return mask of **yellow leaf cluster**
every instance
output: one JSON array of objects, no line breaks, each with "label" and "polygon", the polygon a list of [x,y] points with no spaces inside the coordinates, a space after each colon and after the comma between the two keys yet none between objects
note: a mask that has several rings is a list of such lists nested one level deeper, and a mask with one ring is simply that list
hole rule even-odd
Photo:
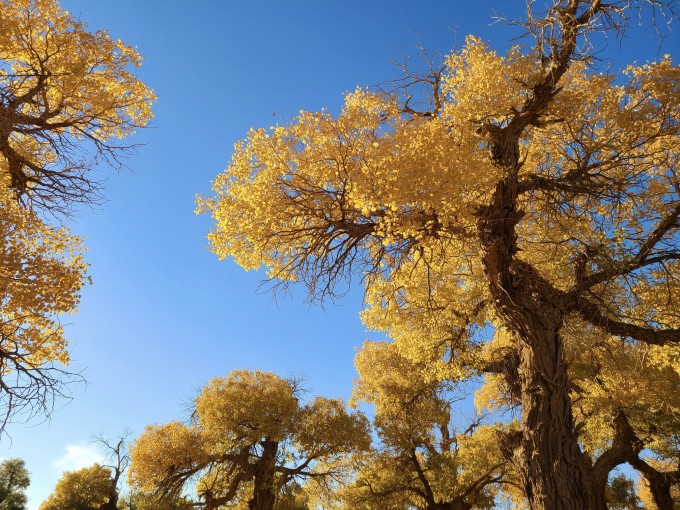
[{"label": "yellow leaf cluster", "polygon": [[[11,191],[0,183],[0,298],[0,346],[6,354],[1,371],[6,372],[17,368],[14,364],[39,366],[52,361],[68,363],[67,343],[58,315],[76,312],[80,297],[80,291],[87,280],[85,275],[87,266],[83,259],[83,250],[80,239],[69,234],[67,229],[47,225],[35,212],[22,208],[17,204]],[[16,353],[11,362],[9,353]]]},{"label": "yellow leaf cluster", "polygon": [[[408,106],[412,96],[371,92],[360,88],[348,95],[339,114],[302,112],[288,125],[250,131],[237,145],[229,167],[214,181],[212,197],[198,198],[198,212],[210,213],[215,221],[208,242],[219,258],[231,257],[246,269],[267,268],[272,279],[304,282],[314,297],[332,294],[338,281],[360,274],[365,284],[366,308],[361,316],[367,327],[386,333],[391,343],[366,343],[356,360],[359,379],[354,397],[375,404],[378,433],[391,446],[434,444],[442,438],[435,426],[449,424],[448,408],[440,395],[483,373],[484,385],[476,394],[477,406],[500,412],[523,401],[525,425],[523,448],[535,446],[532,427],[548,431],[546,416],[540,424],[532,411],[550,409],[551,379],[569,373],[555,391],[568,413],[567,439],[594,457],[612,445],[616,413],[624,413],[637,435],[662,459],[674,455],[667,439],[678,435],[678,347],[680,296],[678,233],[680,181],[680,68],[667,56],[654,63],[627,68],[621,75],[594,72],[585,61],[527,52],[517,46],[502,56],[472,36],[461,50],[449,56],[442,74],[434,74],[430,109],[419,112]],[[422,461],[458,466],[458,449],[429,456],[421,450]],[[401,486],[412,481],[396,458],[383,458],[399,473]],[[483,457],[471,438],[469,463]],[[366,482],[365,487],[395,479],[391,473]],[[529,362],[541,359],[546,367],[531,369]],[[394,508],[414,503],[397,497]],[[580,469],[575,456],[568,469]],[[465,438],[456,441],[462,453]]]},{"label": "yellow leaf cluster", "polygon": [[3,15],[0,30],[0,89],[5,100],[0,108],[0,169],[5,180],[27,200],[49,209],[68,207],[70,202],[88,200],[97,187],[85,175],[99,159],[114,163],[118,154],[125,149],[109,141],[125,138],[146,125],[152,116],[151,107],[156,95],[132,72],[141,64],[142,59],[135,49],[112,37],[105,31],[88,31],[87,26],[59,7],[58,0],[1,0],[0,7]]},{"label": "yellow leaf cluster", "polygon": [[[294,383],[269,372],[237,370],[225,377],[213,379],[195,399],[194,421],[189,425],[178,422],[149,426],[132,445],[129,481],[135,488],[162,498],[177,497],[188,482],[198,477],[197,492],[200,498],[223,498],[236,508],[245,507],[254,490],[265,490],[296,501],[303,495],[291,485],[295,480],[314,479],[314,484],[300,489],[311,495],[332,485],[333,481],[341,479],[350,468],[346,460],[352,452],[369,449],[368,420],[359,413],[349,414],[341,400],[318,397],[306,404],[301,403]],[[270,480],[263,489],[261,479]]]},{"label": "yellow leaf cluster", "polygon": [[39,510],[71,510],[75,509],[90,510],[95,510],[108,501],[111,482],[111,470],[98,464],[75,471],[66,471],[58,482],[53,493],[40,505]]},{"label": "yellow leaf cluster", "polygon": [[[40,78],[35,71],[49,70],[47,93],[44,103],[23,103],[21,113],[31,116],[39,116],[47,103],[60,112],[49,120],[56,128],[68,131],[77,139],[85,136],[84,130],[100,141],[112,137],[123,138],[131,133],[133,125],[142,126],[151,118],[150,105],[155,95],[129,71],[141,64],[142,58],[132,47],[110,37],[106,31],[88,32],[85,25],[60,8],[57,0],[2,0],[3,22],[0,32],[0,58],[5,64],[0,82],[13,96],[20,97],[35,87]],[[61,123],[72,124],[61,128]],[[38,144],[43,150],[47,150],[42,144]]]}]

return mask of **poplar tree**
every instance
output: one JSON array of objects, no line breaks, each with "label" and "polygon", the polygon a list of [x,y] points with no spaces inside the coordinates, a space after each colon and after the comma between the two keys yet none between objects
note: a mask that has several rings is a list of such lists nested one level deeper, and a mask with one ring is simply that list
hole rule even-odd
[{"label": "poplar tree", "polygon": [[[623,36],[630,17],[662,12],[672,18],[673,3],[659,0],[553,0],[542,11],[531,1],[522,28],[534,38],[532,47],[514,46],[501,55],[473,36],[440,67],[410,78],[394,92],[359,89],[347,95],[341,113],[302,111],[290,124],[252,130],[236,147],[229,167],[214,181],[213,196],[199,199],[199,211],[209,212],[216,220],[208,241],[219,258],[232,257],[246,269],[267,268],[269,277],[281,283],[304,282],[314,298],[333,295],[352,276],[364,281],[369,308],[365,315],[368,325],[385,331],[414,358],[434,348],[464,368],[481,344],[493,342],[481,332],[492,330],[502,351],[487,368],[505,375],[521,409],[520,432],[511,438],[513,461],[531,510],[604,508],[608,472],[621,462],[637,463],[642,435],[630,425],[635,403],[626,399],[604,419],[610,431],[605,450],[586,452],[580,423],[579,396],[569,371],[570,345],[603,337],[614,357],[648,350],[667,374],[678,371],[680,275],[680,178],[680,70],[668,55],[648,64],[633,64],[613,74],[596,67],[601,35]],[[678,473],[656,475],[648,462],[637,467],[655,481],[660,502]],[[426,105],[417,105],[416,87],[425,87],[430,97]]]},{"label": "poplar tree", "polygon": [[94,170],[102,161],[119,167],[122,157],[133,147],[120,141],[148,124],[155,95],[132,71],[141,64],[141,57],[135,49],[112,37],[104,30],[90,31],[86,24],[61,8],[57,0],[0,0],[0,433],[11,418],[25,411],[29,416],[50,414],[54,397],[66,394],[64,383],[77,378],[58,367],[68,364],[67,342],[58,316],[77,311],[81,288],[88,283],[81,239],[70,234],[63,221],[49,222],[50,217],[65,217],[77,203],[90,204],[100,199],[101,186]]}]

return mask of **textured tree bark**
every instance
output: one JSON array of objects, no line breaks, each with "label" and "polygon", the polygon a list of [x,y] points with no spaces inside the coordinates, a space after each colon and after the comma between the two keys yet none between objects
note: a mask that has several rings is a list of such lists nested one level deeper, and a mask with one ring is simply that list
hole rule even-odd
[{"label": "textured tree bark", "polygon": [[[514,459],[520,472],[531,510],[579,510],[593,507],[587,495],[591,490],[584,468],[583,455],[578,444],[571,408],[567,367],[563,353],[563,342],[559,334],[562,320],[560,311],[553,305],[535,298],[534,286],[516,271],[510,279],[515,279],[515,284],[511,286],[494,286],[497,302],[497,309],[507,328],[514,333],[517,339],[520,362],[518,370],[522,407],[522,438]],[[526,303],[527,299],[534,304]]]},{"label": "textured tree bark", "polygon": [[644,446],[630,425],[623,410],[619,410],[613,421],[614,436],[610,448],[602,453],[593,464],[590,458],[584,455],[584,462],[589,466],[593,466],[589,470],[589,483],[591,499],[591,507],[595,510],[607,510],[606,497],[606,490],[609,474],[619,465],[626,462],[632,462],[638,459],[638,455]]},{"label": "textured tree bark", "polygon": [[522,478],[526,496],[531,510],[584,510],[591,507],[587,493],[591,487],[588,483],[572,415],[566,363],[559,331],[563,323],[563,312],[558,292],[529,265],[516,257],[518,251],[516,227],[523,215],[517,208],[517,191],[518,173],[520,168],[518,134],[497,130],[488,132],[492,140],[492,158],[505,176],[497,185],[489,204],[478,211],[477,231],[484,252],[483,260],[495,308],[505,327],[515,335],[519,357],[518,371],[522,406],[522,438],[514,458]]},{"label": "textured tree bark", "polygon": [[592,501],[587,498],[588,486],[583,467],[582,456],[575,432],[568,389],[567,368],[563,356],[563,345],[558,332],[558,326],[546,324],[534,317],[520,338],[520,379],[522,391],[522,413],[523,435],[520,448],[517,452],[526,494],[531,510],[571,510],[593,508]]},{"label": "textured tree bark", "polygon": [[662,475],[661,473],[647,478],[654,501],[659,510],[672,510],[676,507],[671,493],[671,482],[668,477]]},{"label": "textured tree bark", "polygon": [[254,474],[253,498],[249,502],[249,510],[273,510],[276,501],[275,480],[276,457],[278,450],[278,442],[265,439],[261,442],[262,448],[262,454],[255,467]]},{"label": "textured tree bark", "polygon": [[671,491],[672,485],[680,480],[680,470],[675,472],[662,472],[655,469],[642,459],[636,456],[636,458],[630,460],[630,464],[644,476],[648,483],[654,502],[659,510],[674,510],[675,504]]}]

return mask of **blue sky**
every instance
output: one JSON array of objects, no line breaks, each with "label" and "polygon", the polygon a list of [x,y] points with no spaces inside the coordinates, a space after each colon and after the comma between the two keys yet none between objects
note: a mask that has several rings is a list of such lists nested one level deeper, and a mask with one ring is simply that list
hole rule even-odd
[{"label": "blue sky", "polygon": [[[360,85],[378,84],[399,77],[393,62],[416,57],[419,40],[431,51],[444,54],[463,43],[466,34],[477,34],[497,48],[506,49],[518,30],[492,23],[492,14],[517,15],[525,2],[479,0],[475,2],[405,1],[205,1],[199,2],[119,0],[115,2],[68,0],[61,4],[94,29],[102,29],[132,45],[146,58],[138,75],[158,93],[153,125],[133,139],[145,145],[127,161],[128,171],[107,174],[107,203],[93,209],[81,209],[73,222],[74,231],[85,236],[94,284],[85,290],[79,313],[67,318],[74,372],[81,372],[89,384],[74,388],[72,402],[59,401],[50,421],[12,424],[0,443],[0,457],[23,457],[32,476],[29,510],[35,510],[53,488],[62,471],[88,465],[99,458],[89,439],[94,433],[114,437],[129,428],[138,435],[146,424],[184,418],[191,398],[204,383],[239,367],[305,375],[311,393],[348,398],[355,374],[352,363],[356,348],[365,338],[377,338],[360,324],[361,289],[356,286],[344,300],[322,307],[306,303],[303,288],[279,301],[258,289],[263,274],[247,273],[230,261],[219,261],[205,247],[211,219],[194,215],[195,195],[209,193],[211,180],[228,164],[234,143],[250,128],[286,122],[301,109],[338,111],[344,93]],[[653,59],[657,53],[677,53],[680,41],[677,31],[659,48],[652,33],[638,31],[621,45],[610,43],[620,61]]]}]

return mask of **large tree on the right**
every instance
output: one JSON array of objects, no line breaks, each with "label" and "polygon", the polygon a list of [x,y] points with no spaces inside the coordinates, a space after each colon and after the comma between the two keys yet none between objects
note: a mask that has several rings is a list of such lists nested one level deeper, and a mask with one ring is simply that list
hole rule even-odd
[{"label": "large tree on the right", "polygon": [[[568,346],[603,336],[611,360],[644,346],[662,370],[677,370],[680,318],[680,70],[667,55],[654,63],[630,66],[618,74],[600,73],[594,59],[602,56],[601,35],[623,35],[629,18],[656,12],[672,16],[672,4],[664,1],[553,0],[542,13],[532,1],[523,27],[536,39],[531,49],[515,47],[502,57],[475,38],[424,75],[409,75],[393,92],[359,90],[348,95],[341,113],[303,112],[288,125],[252,131],[238,144],[229,168],[214,181],[214,196],[202,199],[199,208],[212,214],[216,224],[208,239],[218,257],[230,256],[247,269],[266,266],[273,279],[305,282],[314,296],[333,294],[344,278],[360,274],[366,287],[369,325],[386,330],[414,359],[437,348],[464,372],[480,366],[474,356],[490,327],[511,340],[505,356],[486,365],[503,373],[521,403],[521,435],[510,446],[531,509],[600,509],[608,472],[618,464],[639,457],[641,435],[631,428],[625,400],[611,416],[608,448],[595,458],[583,453],[583,431],[575,422],[578,389],[569,370]],[[596,381],[601,370],[591,364],[589,382]]]}]

